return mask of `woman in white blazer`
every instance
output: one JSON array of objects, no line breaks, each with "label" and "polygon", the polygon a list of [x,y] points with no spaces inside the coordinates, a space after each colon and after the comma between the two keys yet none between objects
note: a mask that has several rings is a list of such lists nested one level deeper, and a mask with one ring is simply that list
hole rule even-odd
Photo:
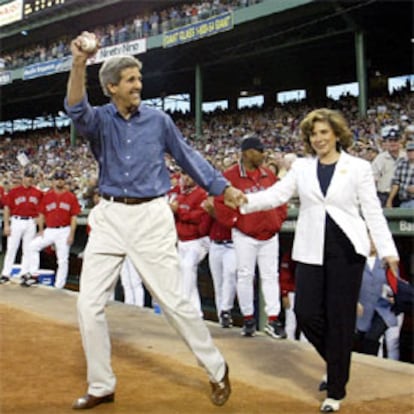
[{"label": "woman in white blazer", "polygon": [[322,108],[311,112],[301,121],[300,128],[306,151],[310,156],[296,160],[285,177],[267,190],[247,195],[240,209],[242,213],[270,209],[285,203],[297,193],[301,199],[293,246],[292,257],[297,262],[296,273],[296,295],[295,312],[301,329],[327,364],[327,397],[320,408],[322,412],[339,411],[341,400],[346,396],[346,385],[348,381],[358,296],[365,262],[370,250],[370,244],[367,227],[371,234],[380,258],[396,272],[398,265],[398,254],[377,196],[370,163],[350,155],[346,151],[353,143],[352,134],[340,112]]}]

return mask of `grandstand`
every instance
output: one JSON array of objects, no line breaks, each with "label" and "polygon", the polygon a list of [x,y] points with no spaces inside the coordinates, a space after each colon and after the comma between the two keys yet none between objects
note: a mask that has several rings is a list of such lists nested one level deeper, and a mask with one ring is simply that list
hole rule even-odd
[{"label": "grandstand", "polygon": [[[374,0],[334,1],[292,0],[286,3],[273,0],[251,1],[221,0],[221,4],[227,6],[223,13],[230,13],[230,18],[220,20],[216,14],[211,14],[209,22],[213,22],[213,30],[184,20],[180,30],[176,27],[159,34],[148,33],[138,54],[144,65],[145,86],[142,98],[147,99],[183,93],[190,93],[192,114],[198,113],[201,103],[227,99],[231,110],[236,110],[241,91],[248,95],[264,95],[264,106],[274,106],[276,92],[303,88],[309,101],[316,104],[324,101],[327,86],[358,81],[360,88],[360,110],[365,110],[367,98],[386,92],[387,78],[412,73],[412,1],[391,2]],[[70,39],[84,30],[101,30],[105,25],[129,22],[132,16],[147,16],[156,11],[170,10],[173,5],[177,9],[186,2],[162,0],[156,2],[111,0],[98,1],[56,0],[53,7],[44,8],[27,15],[22,15],[20,20],[1,26],[2,55],[39,44],[52,45],[54,40],[64,37]],[[48,61],[7,70],[1,73],[1,121],[23,118],[33,119],[41,114],[55,116],[62,108],[62,101],[65,90],[68,63],[63,56],[53,65]],[[98,104],[105,100],[96,81],[98,65],[91,64],[88,75],[93,88],[89,89],[91,101]],[[18,0],[25,8],[36,1]],[[1,8],[17,2],[3,1]]]}]

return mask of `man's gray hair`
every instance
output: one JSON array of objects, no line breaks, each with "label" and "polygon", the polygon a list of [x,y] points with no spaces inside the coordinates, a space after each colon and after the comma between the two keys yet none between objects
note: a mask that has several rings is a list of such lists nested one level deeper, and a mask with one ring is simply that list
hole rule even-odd
[{"label": "man's gray hair", "polygon": [[120,81],[121,77],[121,73],[124,69],[129,68],[137,68],[141,71],[142,67],[142,63],[134,57],[129,55],[124,56],[118,56],[112,57],[106,60],[102,65],[99,71],[99,78],[102,90],[105,96],[111,97],[111,94],[107,87],[109,83],[110,84],[117,85]]}]

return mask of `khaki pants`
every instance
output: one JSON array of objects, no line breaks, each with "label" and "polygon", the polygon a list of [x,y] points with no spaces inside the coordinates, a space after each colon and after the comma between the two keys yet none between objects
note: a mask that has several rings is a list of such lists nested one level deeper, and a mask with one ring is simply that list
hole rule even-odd
[{"label": "khaki pants", "polygon": [[212,381],[220,381],[224,375],[225,369],[224,358],[213,343],[209,332],[199,313],[189,301],[182,296],[181,280],[176,245],[176,233],[173,215],[164,197],[138,205],[129,205],[103,200],[90,212],[89,223],[91,230],[85,252],[80,284],[80,292],[78,300],[79,323],[87,364],[88,393],[98,397],[114,392],[116,381],[111,365],[111,351],[109,334],[104,308],[116,284],[124,256],[128,256],[141,276],[145,285],[153,297],[161,307],[166,318],[187,344],[200,364],[204,367]]}]

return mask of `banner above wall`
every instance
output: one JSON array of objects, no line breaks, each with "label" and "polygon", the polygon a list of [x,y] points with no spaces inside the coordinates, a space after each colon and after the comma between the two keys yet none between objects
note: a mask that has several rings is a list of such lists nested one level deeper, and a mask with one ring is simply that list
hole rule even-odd
[{"label": "banner above wall", "polygon": [[163,47],[166,48],[175,46],[217,34],[225,31],[232,30],[234,26],[233,17],[233,12],[227,12],[217,16],[192,24],[181,27],[164,33],[163,36]]},{"label": "banner above wall", "polygon": [[[102,62],[106,59],[113,56],[130,55],[137,55],[147,51],[147,39],[144,38],[112,46],[110,46],[99,49],[97,54],[92,58],[88,60],[87,64],[90,65],[96,64]],[[52,75],[61,72],[67,72],[71,69],[72,57],[67,55],[66,57],[38,63],[24,67],[23,74],[23,79],[27,80],[49,75]],[[8,79],[5,77],[4,82]],[[0,82],[2,79],[0,76]]]}]

